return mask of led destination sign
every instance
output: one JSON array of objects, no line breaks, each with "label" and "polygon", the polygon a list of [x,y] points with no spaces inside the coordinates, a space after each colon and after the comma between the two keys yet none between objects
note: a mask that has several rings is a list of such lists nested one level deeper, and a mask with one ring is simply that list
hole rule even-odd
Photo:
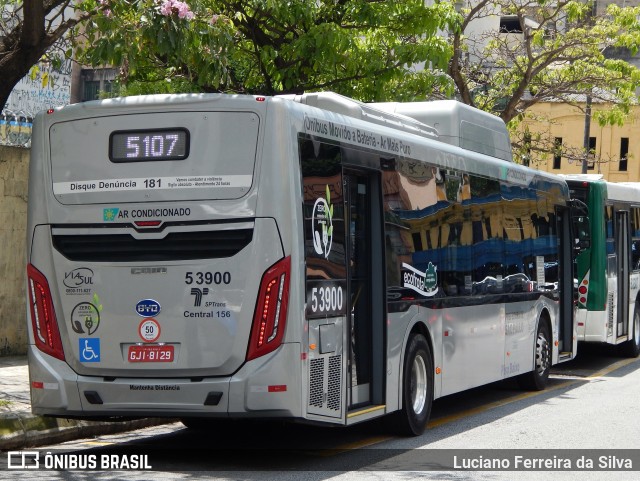
[{"label": "led destination sign", "polygon": [[110,135],[109,156],[112,162],[120,163],[125,162],[178,160],[186,159],[189,152],[189,132],[185,129],[164,129],[158,130],[118,131]]}]

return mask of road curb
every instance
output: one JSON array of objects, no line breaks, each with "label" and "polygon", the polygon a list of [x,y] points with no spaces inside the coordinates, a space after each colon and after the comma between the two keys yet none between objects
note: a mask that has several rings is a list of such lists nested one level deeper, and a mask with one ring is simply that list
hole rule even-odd
[{"label": "road curb", "polygon": [[54,444],[71,440],[107,434],[112,434],[175,422],[173,419],[159,418],[148,418],[135,420],[106,422],[78,420],[30,415],[9,414],[0,419],[0,450],[14,450],[42,446],[48,444]]}]

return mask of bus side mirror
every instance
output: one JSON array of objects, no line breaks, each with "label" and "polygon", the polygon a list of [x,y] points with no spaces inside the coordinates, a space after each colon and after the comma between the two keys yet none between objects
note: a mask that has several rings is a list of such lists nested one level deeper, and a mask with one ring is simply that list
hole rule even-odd
[{"label": "bus side mirror", "polygon": [[574,230],[576,234],[574,245],[574,251],[578,253],[585,249],[589,249],[591,247],[590,224],[588,216],[584,215],[577,215],[573,217]]},{"label": "bus side mirror", "polygon": [[576,249],[580,251],[584,249],[589,249],[591,246],[590,239],[586,238],[582,239],[576,239]]}]

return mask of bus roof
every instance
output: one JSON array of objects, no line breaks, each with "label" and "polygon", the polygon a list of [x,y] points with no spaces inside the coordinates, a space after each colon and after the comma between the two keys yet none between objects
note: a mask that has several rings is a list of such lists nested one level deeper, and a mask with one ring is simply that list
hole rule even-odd
[{"label": "bus roof", "polygon": [[513,159],[509,135],[505,123],[498,117],[489,113],[454,100],[435,100],[437,101],[376,103],[371,105],[384,110],[414,118],[425,124],[435,128],[441,141],[473,151],[483,153],[512,163]]},{"label": "bus roof", "polygon": [[366,104],[332,92],[318,92],[298,95],[279,96],[301,103],[344,115],[393,128],[411,131],[416,134],[511,162],[513,161],[508,131],[503,121],[498,117],[454,100],[427,101],[421,102],[390,102]]},{"label": "bus roof", "polygon": [[606,180],[602,174],[560,174],[560,176],[570,182],[598,183],[606,186],[607,194],[607,199],[612,200],[628,202],[640,203],[640,182],[610,182]]}]

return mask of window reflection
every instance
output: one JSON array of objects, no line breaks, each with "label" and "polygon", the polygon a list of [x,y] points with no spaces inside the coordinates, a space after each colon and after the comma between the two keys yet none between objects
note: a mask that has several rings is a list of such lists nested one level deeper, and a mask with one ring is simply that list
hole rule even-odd
[{"label": "window reflection", "polygon": [[[344,237],[344,213],[341,168],[341,154],[339,146],[315,141],[308,139],[301,139],[299,143],[302,176],[305,250],[305,256],[307,264],[307,279],[346,279]],[[333,207],[331,245],[328,256],[318,254],[314,244],[314,236],[319,232],[314,232],[312,218],[314,209],[317,199],[326,197],[329,191],[329,204]],[[322,239],[316,242],[322,243]]]},{"label": "window reflection", "polygon": [[408,289],[402,277],[407,264],[426,274],[430,265],[436,268],[438,289],[436,297],[529,292],[536,290],[557,289],[558,273],[556,222],[553,199],[558,193],[551,188],[536,193],[530,189],[506,184],[497,180],[426,165],[417,173],[416,165],[399,162],[397,170],[384,172],[383,181],[385,208],[387,259],[387,278],[391,298],[415,298],[415,290]]}]

